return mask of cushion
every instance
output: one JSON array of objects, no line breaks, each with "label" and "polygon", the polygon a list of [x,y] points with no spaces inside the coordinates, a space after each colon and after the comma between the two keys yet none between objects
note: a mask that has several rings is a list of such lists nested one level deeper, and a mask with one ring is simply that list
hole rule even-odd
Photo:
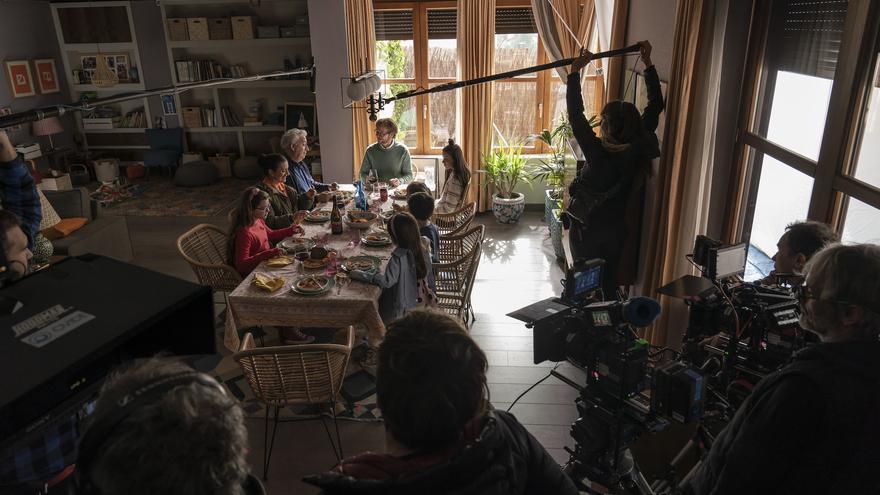
[{"label": "cushion", "polygon": [[235,177],[243,179],[257,180],[262,178],[264,174],[259,165],[256,157],[249,156],[245,156],[236,160],[233,166],[233,173]]},{"label": "cushion", "polygon": [[175,173],[174,180],[175,185],[183,187],[194,187],[210,185],[218,180],[218,173],[215,167],[209,161],[195,161],[180,165]]},{"label": "cushion", "polygon": [[41,231],[51,227],[59,223],[61,219],[59,215],[45,196],[42,191],[37,189],[41,205],[42,216],[39,228]]},{"label": "cushion", "polygon": [[53,226],[45,230],[41,231],[44,236],[51,241],[65,237],[82,228],[87,222],[87,218],[75,217],[61,220]]}]

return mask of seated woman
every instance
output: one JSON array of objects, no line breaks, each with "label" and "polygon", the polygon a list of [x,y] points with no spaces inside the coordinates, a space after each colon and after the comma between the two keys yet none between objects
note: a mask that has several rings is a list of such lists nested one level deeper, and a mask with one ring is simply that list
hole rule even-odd
[{"label": "seated woman", "polygon": [[[272,246],[287,237],[305,232],[299,225],[291,225],[285,228],[273,229],[267,226],[264,219],[270,207],[268,194],[254,186],[243,191],[230,231],[228,245],[228,259],[242,277],[246,277],[261,262],[287,253],[282,249]],[[292,223],[297,224],[305,217],[306,211],[299,211],[293,216]]]},{"label": "seated woman", "polygon": [[436,203],[434,213],[450,213],[458,210],[464,202],[469,184],[471,174],[461,148],[450,138],[442,153],[442,161],[445,171],[445,180],[440,199]]},{"label": "seated woman", "polygon": [[399,130],[392,119],[384,118],[376,121],[376,130],[377,142],[369,146],[365,152],[359,174],[361,181],[366,182],[371,169],[379,181],[388,182],[391,186],[396,187],[402,182],[409,182],[413,179],[411,158],[407,146],[394,140]]},{"label": "seated woman", "polygon": [[330,197],[329,191],[336,190],[338,186],[335,182],[328,184],[316,181],[311,174],[310,167],[303,161],[309,150],[306,131],[299,129],[290,129],[284,133],[281,139],[281,148],[288,162],[288,173],[285,182],[299,193],[319,202],[329,201]]},{"label": "seated woman", "polygon": [[267,194],[270,207],[264,218],[268,229],[279,229],[287,227],[294,223],[293,219],[297,210],[308,210],[314,202],[305,195],[298,194],[296,190],[286,184],[285,180],[288,176],[288,162],[281,154],[265,154],[258,157],[258,162],[264,173],[263,180],[255,187]]}]

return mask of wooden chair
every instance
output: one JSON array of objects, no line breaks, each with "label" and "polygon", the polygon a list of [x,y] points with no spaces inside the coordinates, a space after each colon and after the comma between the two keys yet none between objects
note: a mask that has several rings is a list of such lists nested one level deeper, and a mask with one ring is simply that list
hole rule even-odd
[{"label": "wooden chair", "polygon": [[177,240],[177,247],[180,254],[189,264],[201,284],[211,286],[215,291],[230,292],[238,286],[242,278],[236,270],[227,263],[227,235],[222,229],[210,224],[199,224],[183,234]]},{"label": "wooden chair", "polygon": [[462,232],[468,228],[474,217],[476,212],[476,202],[471,202],[454,212],[445,214],[437,213],[433,215],[431,220],[438,228],[440,235],[448,235]]},{"label": "wooden chair", "polygon": [[[256,398],[265,403],[264,436],[264,462],[263,479],[266,480],[278,423],[316,419],[312,418],[279,419],[279,410],[284,407],[303,404],[318,405],[329,405],[336,433],[335,442],[322,413],[318,416],[327,434],[337,460],[342,460],[343,454],[336,413],[336,403],[345,377],[354,339],[354,327],[347,327],[344,332],[341,344],[318,344],[296,345],[256,348],[251,333],[246,334],[239,350],[232,357],[240,366]],[[269,409],[274,410],[271,441],[269,437]]]},{"label": "wooden chair", "polygon": [[432,264],[434,274],[438,307],[445,312],[461,320],[465,325],[469,326],[470,299],[476,271],[481,253],[482,241],[476,242],[457,260]]},{"label": "wooden chair", "polygon": [[470,251],[475,243],[481,243],[485,235],[485,225],[478,225],[472,226],[467,230],[457,234],[443,235],[439,237],[438,255],[440,262],[448,263],[460,259],[465,253]]}]

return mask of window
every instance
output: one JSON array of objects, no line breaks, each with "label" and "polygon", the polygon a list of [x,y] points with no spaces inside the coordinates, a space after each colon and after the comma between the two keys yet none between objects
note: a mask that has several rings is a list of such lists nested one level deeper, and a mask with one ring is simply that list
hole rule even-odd
[{"label": "window", "polygon": [[[457,14],[454,2],[434,1],[403,4],[376,2],[374,6],[377,69],[384,71],[383,94],[395,94],[417,88],[427,88],[457,80]],[[494,82],[493,145],[499,145],[499,135],[514,142],[524,142],[528,152],[544,152],[544,147],[528,139],[542,130],[554,127],[565,114],[565,86],[555,69]],[[414,154],[437,154],[457,132],[458,91],[449,91],[389,102],[379,116],[393,118],[399,126],[398,141],[405,143]],[[504,5],[496,10],[496,73],[547,63],[527,1],[505,0]],[[597,114],[604,97],[602,77],[588,74],[582,82],[587,117]]]},{"label": "window", "polygon": [[[759,8],[754,18],[746,80],[761,81],[744,100],[745,129],[740,132],[739,151],[744,160],[739,179],[744,184],[743,213],[738,217],[740,237],[765,254],[775,253],[776,243],[788,223],[807,218],[834,224],[847,242],[876,242],[880,237],[880,98],[877,50],[880,9],[845,0],[758,1]],[[857,61],[858,53],[873,53],[871,60]]]}]

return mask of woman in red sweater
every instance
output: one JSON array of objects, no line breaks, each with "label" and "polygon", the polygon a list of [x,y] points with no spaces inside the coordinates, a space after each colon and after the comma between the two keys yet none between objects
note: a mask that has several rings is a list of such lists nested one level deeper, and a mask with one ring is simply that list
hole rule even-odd
[{"label": "woman in red sweater", "polygon": [[254,270],[262,261],[287,253],[282,249],[271,246],[287,237],[305,232],[298,224],[305,217],[306,211],[298,211],[294,217],[294,224],[283,229],[273,230],[267,227],[264,220],[270,208],[268,195],[254,186],[243,192],[229,236],[228,256],[236,270],[244,277]]}]

